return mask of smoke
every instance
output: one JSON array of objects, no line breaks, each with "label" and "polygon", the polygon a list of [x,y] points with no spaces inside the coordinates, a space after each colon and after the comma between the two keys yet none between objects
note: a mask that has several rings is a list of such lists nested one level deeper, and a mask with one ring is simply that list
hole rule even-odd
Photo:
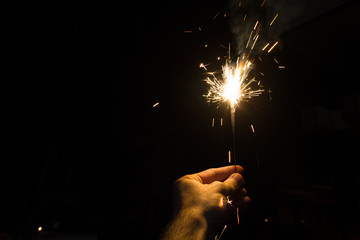
[{"label": "smoke", "polygon": [[[305,5],[303,2],[295,0],[265,0],[257,1],[243,0],[240,2],[231,1],[229,4],[230,15],[231,19],[230,28],[233,35],[237,53],[239,54],[245,51],[253,41],[251,38],[249,42],[250,35],[255,36],[254,26],[258,23],[258,27],[260,26],[259,38],[256,44],[258,46],[252,50],[252,54],[260,54],[262,50],[261,46],[265,46],[266,43],[273,41],[278,41],[281,34],[294,26],[294,23],[298,22],[304,10]],[[278,15],[272,25],[270,25],[277,13]]]}]

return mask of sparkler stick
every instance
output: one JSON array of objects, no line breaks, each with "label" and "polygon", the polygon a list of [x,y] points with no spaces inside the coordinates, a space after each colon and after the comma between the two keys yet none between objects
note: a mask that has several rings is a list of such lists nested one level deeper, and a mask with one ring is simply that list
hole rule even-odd
[{"label": "sparkler stick", "polygon": [[233,151],[234,163],[235,173],[236,171],[236,142],[235,125],[235,108],[234,104],[231,104],[230,102],[231,119],[232,130],[233,140]]}]

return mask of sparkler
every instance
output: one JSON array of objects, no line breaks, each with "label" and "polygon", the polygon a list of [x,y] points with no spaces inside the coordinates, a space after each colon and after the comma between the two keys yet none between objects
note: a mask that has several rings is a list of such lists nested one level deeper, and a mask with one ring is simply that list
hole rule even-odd
[{"label": "sparkler", "polygon": [[[240,103],[248,100],[253,97],[259,96],[264,90],[260,88],[256,89],[252,89],[253,83],[258,83],[258,81],[253,78],[250,80],[248,79],[248,75],[252,68],[252,62],[243,55],[237,58],[235,62],[232,62],[229,53],[229,57],[226,61],[225,65],[222,66],[222,77],[220,80],[216,77],[214,73],[207,73],[212,77],[208,77],[205,81],[210,87],[208,92],[205,96],[208,102],[228,103],[230,107],[231,121],[233,137],[233,155],[235,170],[236,172],[235,139],[235,113],[236,109]],[[201,62],[200,66],[206,70],[208,69]],[[258,84],[255,85],[259,88]],[[257,41],[255,39],[254,43]]]},{"label": "sparkler", "polygon": [[[208,69],[210,64],[201,63],[199,67],[204,69],[208,75],[204,81],[208,84],[209,89],[206,95],[207,102],[220,104],[228,104],[230,111],[233,142],[233,151],[228,151],[228,159],[229,163],[233,163],[236,173],[236,159],[235,152],[236,144],[235,117],[236,109],[244,102],[248,102],[251,98],[259,96],[265,91],[262,87],[259,80],[255,79],[256,74],[252,74],[256,60],[263,62],[262,58],[256,54],[263,53],[269,53],[277,46],[279,42],[269,42],[265,44],[260,38],[260,36],[266,35],[261,32],[265,26],[271,27],[279,15],[277,12],[270,24],[266,24],[258,19],[251,28],[243,28],[248,29],[247,36],[243,38],[244,42],[244,46],[240,46],[240,50],[237,52],[236,57],[231,58],[230,53],[230,45],[229,43],[228,56],[224,58],[225,60],[220,72],[210,72]],[[247,19],[247,15],[245,12],[242,18],[243,22],[250,23]],[[227,226],[225,225],[220,235],[214,239],[219,240]],[[239,225],[239,208],[236,209],[237,217],[237,222]],[[273,60],[278,64],[278,68],[285,68],[285,66],[279,66],[277,59]],[[219,12],[212,18],[215,20],[219,16],[220,12]],[[251,125],[251,129],[253,133],[255,133],[255,129],[252,123]],[[260,7],[261,9],[264,5],[266,0],[263,0]],[[271,101],[271,90],[269,89],[268,93]],[[257,162],[259,167],[259,157],[257,153]],[[242,6],[242,2],[239,2],[238,7]],[[259,72],[259,75],[264,76],[264,73]],[[214,127],[214,118],[211,125]],[[259,50],[255,49],[256,43]],[[226,47],[220,44],[220,46],[226,49]],[[204,47],[208,47],[206,43]],[[261,43],[262,47],[258,47]],[[219,56],[216,60],[220,60]],[[222,125],[222,118],[221,120],[221,127]]]}]

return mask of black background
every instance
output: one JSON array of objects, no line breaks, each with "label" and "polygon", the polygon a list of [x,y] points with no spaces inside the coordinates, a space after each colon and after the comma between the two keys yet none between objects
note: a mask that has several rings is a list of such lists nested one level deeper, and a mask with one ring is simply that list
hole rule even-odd
[{"label": "black background", "polygon": [[[189,1],[114,3],[110,4],[85,1],[51,3],[36,6],[30,22],[22,21],[27,31],[13,42],[20,50],[12,55],[10,62],[25,64],[13,71],[20,74],[4,92],[4,130],[8,131],[5,148],[11,152],[2,160],[4,181],[1,230],[17,238],[40,237],[44,234],[92,234],[103,240],[109,236],[123,238],[129,234],[132,239],[156,239],[171,217],[171,187],[173,181],[185,174],[197,172],[207,168],[227,165],[227,153],[232,148],[230,123],[228,109],[207,104],[203,95],[207,90],[203,69],[198,68],[201,62],[217,62],[216,58],[227,51],[214,45],[233,42],[227,4],[220,1]],[[237,109],[237,158],[245,170],[245,178],[252,204],[242,215],[242,225],[229,228],[223,237],[229,239],[270,239],[279,238],[318,239],[341,236],[341,239],[350,239],[358,224],[359,202],[359,97],[357,61],[359,36],[356,32],[360,21],[356,18],[358,3],[350,1],[305,22],[294,24],[274,37],[280,41],[279,46],[259,67],[265,74],[263,81],[268,92]],[[291,209],[292,223],[282,224],[289,219],[280,214],[281,205]],[[277,58],[286,69],[278,69],[272,57]],[[299,16],[315,15],[306,9]],[[45,230],[40,235],[36,232],[39,225]],[[219,127],[220,117],[224,118],[224,127]],[[250,124],[254,125],[256,133],[251,132]],[[215,127],[210,126],[214,117]]]}]

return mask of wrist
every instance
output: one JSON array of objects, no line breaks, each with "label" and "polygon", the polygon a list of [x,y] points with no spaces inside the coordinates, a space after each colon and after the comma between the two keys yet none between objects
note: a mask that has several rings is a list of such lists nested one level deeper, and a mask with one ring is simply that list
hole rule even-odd
[{"label": "wrist", "polygon": [[206,229],[208,224],[207,223],[204,212],[199,208],[186,208],[184,209],[180,209],[178,213],[177,213],[175,217],[178,218],[187,219],[194,227],[198,228],[202,228]]},{"label": "wrist", "polygon": [[163,239],[179,239],[196,240],[205,239],[207,234],[208,227],[206,219],[201,209],[195,208],[186,208],[184,209],[180,209],[175,215],[173,220],[168,229],[167,233]]}]

